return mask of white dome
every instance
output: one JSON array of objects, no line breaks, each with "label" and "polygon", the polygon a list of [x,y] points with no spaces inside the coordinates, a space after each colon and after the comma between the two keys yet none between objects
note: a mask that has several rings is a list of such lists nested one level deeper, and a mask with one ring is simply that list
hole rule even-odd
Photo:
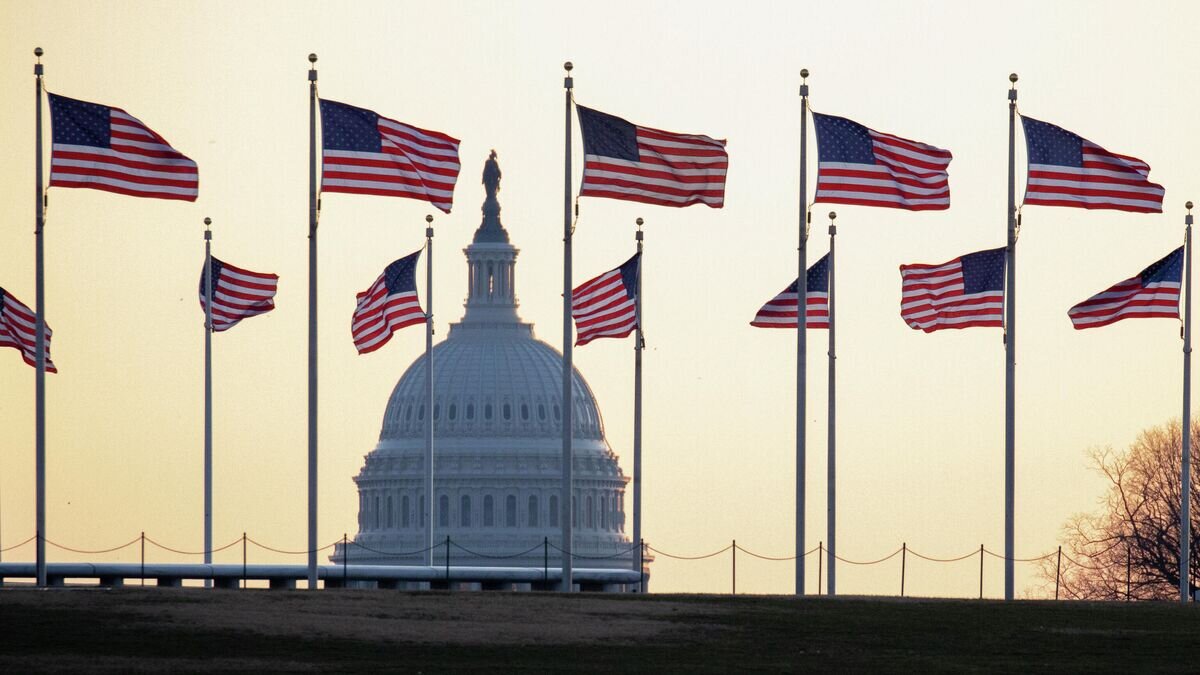
[{"label": "white dome", "polygon": [[[562,354],[557,350],[532,336],[531,326],[519,323],[508,329],[473,329],[461,324],[453,329],[449,338],[433,349],[434,393],[433,421],[435,438],[464,437],[539,437],[562,439]],[[421,358],[410,365],[393,390],[385,412],[380,438],[381,442],[405,438],[424,439],[426,362]],[[603,439],[603,425],[593,394],[576,369],[573,378],[573,434],[575,438]]]}]

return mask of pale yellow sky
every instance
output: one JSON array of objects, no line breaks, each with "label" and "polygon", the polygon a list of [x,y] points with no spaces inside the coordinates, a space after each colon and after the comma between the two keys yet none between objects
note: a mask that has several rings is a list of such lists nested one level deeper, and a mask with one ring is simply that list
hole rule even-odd
[{"label": "pale yellow sky", "polygon": [[[1003,545],[1003,348],[996,328],[919,334],[899,319],[900,263],[935,262],[1004,243],[1008,72],[1020,73],[1020,109],[1152,165],[1151,179],[1167,188],[1164,215],[1036,207],[1025,209],[1018,267],[1017,556],[1050,551],[1067,516],[1094,507],[1104,485],[1085,466],[1089,446],[1128,444],[1141,428],[1180,415],[1180,340],[1173,321],[1131,321],[1077,334],[1065,316],[1069,306],[1134,273],[1181,243],[1184,200],[1200,198],[1197,66],[1192,36],[1200,11],[1193,3],[1042,2],[654,3],[460,2],[438,3],[0,2],[0,144],[6,159],[0,167],[0,286],[33,305],[33,47],[43,46],[49,91],[125,108],[200,164],[200,198],[194,204],[130,198],[91,190],[51,189],[47,228],[47,303],[58,375],[48,376],[48,538],[82,548],[104,548],[146,533],[179,548],[201,548],[202,316],[195,300],[205,215],[214,218],[215,253],[234,264],[281,275],[277,310],[215,337],[215,542],[227,543],[245,532],[281,548],[302,549],[305,539],[307,196],[307,53],[319,53],[320,94],[461,138],[462,174],[449,217],[419,201],[326,195],[320,230],[320,541],[355,531],[357,499],[352,477],[376,442],[384,404],[399,375],[423,350],[423,332],[408,329],[374,355],[356,356],[348,331],[355,293],[367,287],[387,262],[420,247],[424,214],[436,214],[435,302],[438,338],[460,317],[467,273],[460,253],[480,219],[482,162],[494,147],[503,166],[502,219],[521,252],[516,283],[522,313],[553,346],[561,342],[562,61],[574,61],[577,101],[649,126],[728,139],[730,165],[725,209],[672,209],[585,198],[575,240],[576,283],[625,261],[633,250],[633,219],[646,218],[645,537],[657,549],[694,555],[737,542],[754,551],[783,556],[793,550],[794,335],[750,328],[755,309],[795,278],[800,67],[809,68],[813,108],[951,150],[952,209],[922,213],[838,205],[839,553],[855,560],[880,558],[901,545],[942,558]],[[33,535],[33,373],[14,350],[2,350],[0,361],[0,538],[7,545]],[[598,396],[611,445],[631,473],[632,342],[607,340],[576,350],[576,363]],[[809,547],[825,537],[825,332],[811,331],[809,351]],[[729,587],[728,555],[706,562],[655,562],[655,591],[723,591]],[[940,566],[908,559],[909,594],[972,595],[977,591],[977,561]],[[739,557],[739,592],[791,592],[792,566]],[[899,561],[839,569],[839,592],[896,593]],[[810,254],[824,254],[827,205],[816,205]],[[1002,594],[1001,565],[987,560],[985,594]],[[1031,566],[1017,565],[1018,593],[1029,586]],[[810,193],[815,182],[815,144],[810,136]],[[1018,177],[1024,172],[1023,140],[1018,137]],[[50,547],[51,560],[77,559]],[[258,553],[261,561],[303,560]]]}]

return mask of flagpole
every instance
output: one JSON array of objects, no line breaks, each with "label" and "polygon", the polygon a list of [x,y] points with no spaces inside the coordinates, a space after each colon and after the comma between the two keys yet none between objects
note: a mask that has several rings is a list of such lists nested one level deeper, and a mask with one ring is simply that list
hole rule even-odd
[{"label": "flagpole", "polygon": [[433,259],[432,246],[433,230],[432,226],[433,216],[427,214],[426,243],[427,298],[425,371],[426,381],[426,406],[427,414],[425,424],[425,488],[427,507],[425,564],[432,567],[433,561],[434,535],[434,513],[433,420],[433,369],[432,348],[433,334],[432,287],[432,276]]},{"label": "flagpole", "polygon": [[[212,352],[211,346],[213,327],[212,313],[213,291],[211,245],[212,234],[210,229],[211,219],[205,216],[204,223],[206,228],[204,233],[205,247],[205,318],[204,411],[204,452],[203,459],[204,481],[204,565],[211,565],[212,561]],[[211,587],[213,580],[205,578],[205,588]]]},{"label": "flagpole", "polygon": [[1015,278],[1017,230],[1015,184],[1015,128],[1017,91],[1015,87],[1018,77],[1014,72],[1009,77],[1011,84],[1009,94],[1008,191],[1007,239],[1007,281],[1005,309],[1006,315],[1004,336],[1006,353],[1005,438],[1005,524],[1004,528],[1005,556],[1004,572],[1005,600],[1012,600],[1014,596],[1014,513],[1015,489]]},{"label": "flagpole", "polygon": [[[830,245],[828,261],[828,301],[829,319],[828,338],[829,342],[828,361],[828,414],[827,499],[827,594],[831,596],[836,595],[836,556],[835,551],[836,529],[836,359],[835,336],[835,260],[836,212],[831,211],[829,215],[830,221],[829,229]],[[805,321],[807,315],[805,302]]]},{"label": "flagpole", "polygon": [[807,69],[801,69],[802,82],[799,92],[802,102],[800,150],[799,204],[800,202],[797,289],[797,360],[796,399],[795,534],[795,595],[803,595],[805,578],[805,508],[806,486],[806,376],[807,328],[807,253],[808,223],[807,190],[807,161],[806,152],[808,101]]},{"label": "flagpole", "polygon": [[573,80],[570,74],[574,65],[569,61],[563,64],[567,74],[564,79],[565,97],[565,173],[564,196],[564,264],[563,301],[563,364],[562,447],[562,591],[568,593],[573,591],[572,567],[573,467],[572,436],[572,356],[573,338],[571,324],[572,297],[572,229],[571,192],[572,183],[571,144],[571,111]]},{"label": "flagpole", "polygon": [[45,343],[44,244],[43,232],[45,216],[45,207],[43,177],[42,118],[43,66],[39,60],[44,52],[39,46],[34,51],[38,61],[35,65],[36,134],[35,147],[36,194],[35,219],[36,314],[35,359],[36,368],[35,383],[35,437],[36,489],[36,567],[37,586],[44,588],[47,584],[47,576],[45,547],[46,507],[45,410]]},{"label": "flagpole", "polygon": [[1190,501],[1191,425],[1190,403],[1191,305],[1191,263],[1192,259],[1191,240],[1193,217],[1191,213],[1194,204],[1189,200],[1186,204],[1188,212],[1185,218],[1185,265],[1184,274],[1185,294],[1183,340],[1183,404],[1181,483],[1180,536],[1180,575],[1179,586],[1181,602],[1188,602],[1190,593]]},{"label": "flagpole", "polygon": [[[644,340],[642,320],[642,265],[641,254],[643,250],[643,219],[639,216],[636,220],[637,229],[635,237],[637,242],[638,266],[635,294],[635,310],[636,322],[635,345],[634,402],[633,517],[633,541],[637,548],[637,554],[633,556],[634,570],[640,573],[643,568],[642,533],[642,501],[641,497],[642,475],[642,362],[644,347]],[[639,583],[638,592],[644,594],[644,590]]]},{"label": "flagpole", "polygon": [[315,590],[318,584],[317,563],[317,453],[318,447],[317,426],[317,230],[319,207],[316,170],[316,123],[317,87],[316,54],[311,52],[308,58],[311,64],[308,74],[310,85],[309,209],[309,302],[308,387],[308,507],[307,538],[308,544],[307,575],[308,589]]}]

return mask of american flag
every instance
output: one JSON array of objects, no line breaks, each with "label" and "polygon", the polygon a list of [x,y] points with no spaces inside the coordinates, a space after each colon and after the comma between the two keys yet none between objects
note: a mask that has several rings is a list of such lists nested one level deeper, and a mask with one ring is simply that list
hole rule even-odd
[{"label": "american flag", "polygon": [[323,152],[322,191],[402,197],[427,201],[448,214],[451,209],[454,189],[460,166],[458,152],[459,140],[439,132],[426,130],[383,117],[372,111],[328,100],[321,100]]},{"label": "american flag", "polygon": [[703,204],[713,208],[722,208],[728,159],[724,141],[701,135],[680,134],[635,125],[623,119],[581,106],[576,106],[585,149],[585,161],[580,195],[633,201],[675,207]]},{"label": "american flag", "polygon": [[1049,123],[1022,116],[1029,162],[1027,186],[1024,204],[1075,207],[1089,209],[1111,209],[1136,212],[1160,213],[1165,192],[1163,187],[1148,181],[1149,165],[1133,157],[1113,153],[1071,132]]},{"label": "american flag", "polygon": [[[36,314],[4,289],[0,287],[0,347],[12,347],[19,350],[24,361],[31,366],[36,367]],[[50,327],[45,325],[45,368],[47,372],[58,372],[50,358],[50,340],[52,333]]]},{"label": "american flag", "polygon": [[845,118],[813,113],[818,145],[819,165],[815,202],[848,204],[918,210],[942,210],[950,208],[950,197],[947,168],[952,158],[951,152],[930,145],[875,131]]},{"label": "american flag", "polygon": [[426,323],[426,316],[419,304],[415,282],[415,269],[421,250],[390,263],[368,290],[357,294],[357,306],[352,319],[352,336],[359,354],[369,353],[381,347],[389,341],[395,331],[413,325]]},{"label": "american flag", "polygon": [[[266,313],[274,309],[273,298],[277,289],[279,275],[253,272],[229,264],[212,257],[211,262],[213,278],[212,329],[216,332],[226,331],[243,319]],[[202,269],[199,291],[201,309],[207,312],[206,281],[206,271]]]},{"label": "american flag", "polygon": [[1180,247],[1143,270],[1136,276],[1121,282],[1102,292],[1072,307],[1068,313],[1075,329],[1083,329],[1105,326],[1127,318],[1161,318],[1178,319],[1184,248]]},{"label": "american flag", "polygon": [[[807,269],[806,328],[829,328],[828,287],[828,253]],[[765,328],[785,328],[796,329],[798,316],[797,305],[797,280],[763,306],[756,315],[750,325]]]},{"label": "american flag", "polygon": [[196,163],[171,147],[166,140],[123,110],[48,93],[52,126],[52,145],[50,186],[97,189],[131,196],[194,201],[198,194],[198,171]]},{"label": "american flag", "polygon": [[640,270],[640,252],[618,267],[584,283],[572,291],[572,315],[576,325],[577,337],[576,346],[582,346],[597,338],[622,338],[628,336],[638,325],[637,304]]},{"label": "american flag", "polygon": [[966,254],[943,264],[913,264],[901,266],[902,286],[901,316],[910,327],[928,332],[944,329],[958,329],[970,327],[1003,327],[1006,248],[998,248]]}]

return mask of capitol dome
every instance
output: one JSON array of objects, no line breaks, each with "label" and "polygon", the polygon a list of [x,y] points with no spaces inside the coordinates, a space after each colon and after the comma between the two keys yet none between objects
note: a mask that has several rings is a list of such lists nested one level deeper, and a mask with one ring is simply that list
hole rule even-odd
[{"label": "capitol dome", "polygon": [[[426,563],[425,426],[432,421],[434,457],[433,565],[445,564],[446,538],[450,537],[451,565],[504,566],[560,566],[562,469],[562,354],[534,336],[533,326],[519,319],[515,289],[516,250],[500,220],[500,207],[496,198],[501,174],[493,152],[483,171],[488,193],[481,223],[465,253],[468,265],[468,292],[463,320],[451,325],[447,338],[433,347],[433,410],[426,410],[426,364],[423,354],[406,369],[393,390],[385,410],[379,440],[355,480],[359,493],[359,531],[349,549],[351,563],[419,565]],[[577,566],[629,569],[635,560],[625,531],[624,492],[627,480],[604,436],[603,421],[594,395],[577,369],[573,374],[572,413],[574,469],[573,544]],[[344,554],[340,545],[332,559],[340,564]]]}]

